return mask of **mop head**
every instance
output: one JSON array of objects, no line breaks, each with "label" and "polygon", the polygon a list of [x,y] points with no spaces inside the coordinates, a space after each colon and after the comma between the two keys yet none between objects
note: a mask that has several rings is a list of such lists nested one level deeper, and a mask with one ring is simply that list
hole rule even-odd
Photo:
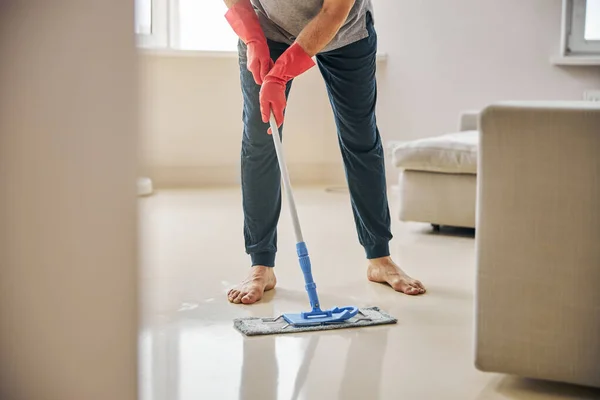
[{"label": "mop head", "polygon": [[293,333],[315,331],[330,330],[350,328],[356,328],[397,323],[397,319],[382,311],[378,307],[360,308],[360,313],[351,319],[342,322],[311,326],[298,327],[287,323],[283,318],[259,318],[255,317],[234,319],[234,327],[243,334],[247,336],[254,336]]}]

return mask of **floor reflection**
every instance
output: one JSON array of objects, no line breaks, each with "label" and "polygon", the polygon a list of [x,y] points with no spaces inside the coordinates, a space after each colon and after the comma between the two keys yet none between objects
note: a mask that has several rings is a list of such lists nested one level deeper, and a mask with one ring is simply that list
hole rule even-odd
[{"label": "floor reflection", "polygon": [[256,399],[273,400],[278,399],[279,369],[276,353],[276,339],[273,337],[263,337],[244,340],[243,345],[243,362],[241,372],[241,379],[238,398],[242,400],[252,400]]},{"label": "floor reflection", "polygon": [[[344,375],[340,387],[339,399],[381,399],[381,380],[386,348],[387,346],[389,328],[383,328],[363,328],[373,330],[368,335],[368,343],[364,339],[366,333],[355,333],[352,337],[347,356]],[[369,373],[364,373],[367,368]]]}]

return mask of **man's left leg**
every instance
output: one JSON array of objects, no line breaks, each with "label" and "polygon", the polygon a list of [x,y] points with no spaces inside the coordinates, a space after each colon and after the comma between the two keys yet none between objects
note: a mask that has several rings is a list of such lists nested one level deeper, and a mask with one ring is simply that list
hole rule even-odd
[{"label": "man's left leg", "polygon": [[397,291],[412,295],[424,293],[425,289],[420,282],[411,278],[391,259],[388,244],[392,237],[390,229],[390,216],[387,195],[383,147],[376,122],[375,109],[377,95],[375,78],[377,38],[370,15],[367,15],[367,22],[369,37],[339,49],[317,55],[317,62],[325,81],[336,121],[340,146],[346,171],[346,175],[350,191],[353,212],[360,243],[364,246],[369,263],[368,277],[371,281],[387,283]]}]

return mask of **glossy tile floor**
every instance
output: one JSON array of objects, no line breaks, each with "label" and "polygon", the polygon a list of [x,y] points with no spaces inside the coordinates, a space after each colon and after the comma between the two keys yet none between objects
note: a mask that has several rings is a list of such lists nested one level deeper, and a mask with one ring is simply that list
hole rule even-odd
[{"label": "glossy tile floor", "polygon": [[256,306],[229,305],[225,296],[226,290],[246,275],[249,261],[243,249],[241,201],[239,188],[160,192],[140,201],[143,322],[140,344],[141,400],[256,399],[403,399],[435,400],[452,399],[600,399],[600,392],[571,386],[539,382],[478,372],[473,364],[474,241],[472,232],[458,231],[434,234],[428,225],[397,222],[394,206],[395,196],[391,196],[394,237],[393,256],[404,268],[427,286],[429,293],[420,297],[410,297],[394,292],[388,287],[366,281],[366,262],[357,241],[348,195],[345,191],[328,192],[321,188],[296,188],[296,199],[322,304],[326,307],[338,305],[378,306],[398,318],[398,325],[347,330],[284,335],[246,339],[232,327],[232,319],[244,316],[276,316],[284,312],[305,310],[308,303],[295,253],[295,244],[288,210],[284,205],[279,230],[278,287]]}]

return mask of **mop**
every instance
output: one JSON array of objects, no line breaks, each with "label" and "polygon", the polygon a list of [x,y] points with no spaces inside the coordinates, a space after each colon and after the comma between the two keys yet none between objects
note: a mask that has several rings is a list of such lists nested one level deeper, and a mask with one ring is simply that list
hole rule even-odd
[{"label": "mop", "polygon": [[283,151],[278,127],[273,114],[271,114],[270,123],[276,152],[286,195],[293,223],[296,240],[296,249],[305,282],[305,288],[308,294],[311,311],[296,313],[285,313],[275,318],[263,318],[255,317],[234,319],[234,327],[246,336],[251,336],[337,329],[362,327],[387,324],[395,324],[398,320],[376,307],[360,308],[353,306],[335,307],[323,310],[319,301],[315,283],[312,274],[311,262],[306,244],[303,238]]}]

